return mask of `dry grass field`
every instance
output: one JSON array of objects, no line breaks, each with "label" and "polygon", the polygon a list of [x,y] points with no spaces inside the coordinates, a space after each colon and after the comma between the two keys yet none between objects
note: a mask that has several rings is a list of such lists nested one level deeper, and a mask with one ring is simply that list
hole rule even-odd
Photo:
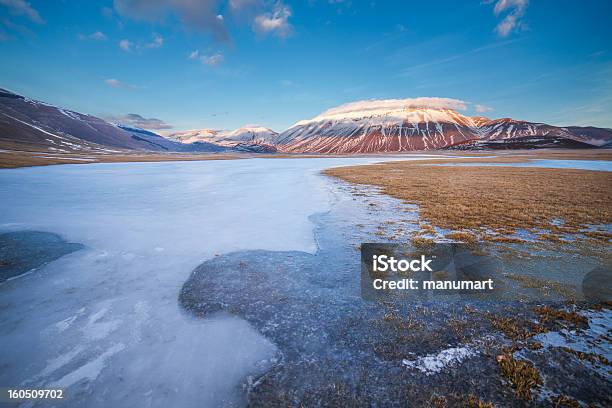
[{"label": "dry grass field", "polygon": [[168,153],[164,154],[148,153],[133,153],[101,154],[59,154],[43,153],[21,152],[6,152],[0,151],[0,168],[13,168],[62,164],[114,163],[119,162],[150,162],[173,161],[227,160],[245,158],[239,154],[190,154]]},{"label": "dry grass field", "polygon": [[[575,234],[589,225],[612,224],[612,172],[519,167],[451,166],[435,166],[431,164],[456,163],[510,163],[524,161],[530,158],[587,159],[611,160],[611,153],[603,151],[589,152],[537,152],[533,154],[507,155],[496,158],[481,158],[393,162],[364,166],[357,166],[329,169],[325,173],[352,183],[380,186],[381,192],[419,206],[421,220],[440,228],[471,233],[482,238],[495,239],[497,233],[504,235],[515,233],[517,229],[550,231],[545,237],[558,237],[562,234]],[[608,242],[612,235],[604,231],[585,233],[590,238]],[[557,219],[563,222],[553,224]]]}]

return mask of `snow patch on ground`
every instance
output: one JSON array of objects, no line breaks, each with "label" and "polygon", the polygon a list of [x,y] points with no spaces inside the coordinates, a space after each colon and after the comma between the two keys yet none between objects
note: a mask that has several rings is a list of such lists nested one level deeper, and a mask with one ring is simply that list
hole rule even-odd
[{"label": "snow patch on ground", "polygon": [[416,369],[427,375],[431,375],[439,373],[448,367],[456,366],[466,359],[479,353],[478,351],[468,346],[450,348],[443,350],[436,354],[431,354],[412,360],[404,359],[402,362],[405,366]]}]

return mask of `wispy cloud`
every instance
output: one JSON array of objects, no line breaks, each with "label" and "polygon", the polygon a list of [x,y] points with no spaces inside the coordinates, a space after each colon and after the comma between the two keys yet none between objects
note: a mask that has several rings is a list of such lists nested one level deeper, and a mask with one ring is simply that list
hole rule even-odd
[{"label": "wispy cloud", "polygon": [[177,16],[180,21],[188,28],[210,33],[219,40],[224,41],[229,41],[229,35],[225,26],[223,18],[219,18],[220,0],[114,0],[114,7],[119,15],[135,19],[152,21],[161,20],[171,14]]},{"label": "wispy cloud", "polygon": [[79,33],[78,38],[82,40],[88,40],[101,41],[106,39],[107,37],[104,33],[100,31],[97,31],[87,35],[85,34],[80,34]]},{"label": "wispy cloud", "polygon": [[112,122],[144,129],[151,130],[155,130],[172,129],[173,126],[160,119],[154,118],[146,118],[139,114],[133,113],[128,113],[128,114],[117,116],[107,116],[106,119]]},{"label": "wispy cloud", "polygon": [[212,66],[216,66],[220,64],[224,61],[224,55],[220,52],[216,52],[212,54],[203,54],[198,50],[194,50],[189,54],[188,58],[192,60],[198,60],[202,63],[206,65]]},{"label": "wispy cloud", "polygon": [[476,104],[475,107],[475,111],[479,113],[484,113],[493,111],[494,109],[488,106],[479,104]]},{"label": "wispy cloud", "polygon": [[153,37],[152,41],[146,44],[145,45],[146,48],[159,48],[163,46],[164,42],[164,38],[160,35],[156,33],[153,33]]},{"label": "wispy cloud", "polygon": [[263,34],[272,34],[282,38],[285,38],[292,33],[293,27],[289,22],[292,12],[290,8],[279,2],[275,4],[273,11],[260,14],[255,17],[253,25],[253,29],[257,32]]},{"label": "wispy cloud", "polygon": [[525,29],[527,25],[522,21],[529,3],[529,0],[485,0],[484,3],[487,4],[495,3],[494,8],[494,12],[495,16],[499,16],[505,13],[505,16],[498,24],[495,29],[499,36],[506,37],[514,31],[519,31]]},{"label": "wispy cloud", "polygon": [[404,69],[402,71],[398,76],[401,77],[411,75],[415,71],[421,69],[443,64],[455,61],[480,52],[505,46],[517,42],[522,41],[522,39],[511,39],[513,40],[508,40],[497,42],[479,47],[457,54],[427,62],[411,66]]},{"label": "wispy cloud", "polygon": [[210,66],[214,66],[218,65],[223,62],[224,58],[223,54],[222,54],[218,52],[214,54],[205,56],[201,56],[200,60],[205,64]]},{"label": "wispy cloud", "polygon": [[105,80],[105,83],[109,86],[114,88],[133,89],[138,88],[134,85],[133,85],[126,83],[114,78],[110,78]]},{"label": "wispy cloud", "polygon": [[45,22],[40,15],[37,10],[32,7],[30,3],[24,0],[0,0],[0,4],[8,9],[11,14],[16,15],[22,15],[26,17],[31,21],[38,24],[44,24]]},{"label": "wispy cloud", "polygon": [[121,39],[118,44],[120,49],[124,50],[125,51],[131,51],[131,50],[133,43],[131,42],[127,39]]}]

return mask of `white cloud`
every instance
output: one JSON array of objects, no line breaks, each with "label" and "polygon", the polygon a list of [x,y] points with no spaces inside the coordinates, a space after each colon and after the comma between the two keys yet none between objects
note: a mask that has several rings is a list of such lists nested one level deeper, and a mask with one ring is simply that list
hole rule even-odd
[{"label": "white cloud", "polygon": [[[524,16],[530,0],[499,0],[495,2],[494,13],[497,17],[503,13],[507,13],[505,17],[498,24],[495,30],[500,37],[505,37],[514,31],[518,31],[526,27],[522,20]],[[494,2],[494,0],[490,0],[485,2],[487,4]]]},{"label": "white cloud", "polygon": [[95,32],[88,35],[79,34],[79,39],[84,40],[88,39],[97,41],[101,41],[106,39],[107,37],[104,33],[100,31]]},{"label": "white cloud", "polygon": [[485,105],[476,104],[475,107],[476,112],[480,113],[484,113],[493,111],[494,109]]},{"label": "white cloud", "polygon": [[126,83],[123,82],[117,79],[111,78],[110,79],[106,79],[105,82],[108,86],[115,88],[132,89],[136,89],[136,86]]},{"label": "white cloud", "polygon": [[194,50],[189,54],[188,59],[193,60],[198,60],[205,65],[214,66],[221,64],[224,60],[224,56],[221,52],[217,52],[209,55],[201,53],[199,50]]},{"label": "white cloud", "polygon": [[104,33],[100,31],[97,31],[89,35],[89,38],[95,40],[102,40],[106,39],[106,35]]},{"label": "white cloud", "polygon": [[122,50],[126,51],[130,51],[133,44],[133,43],[126,39],[122,39],[124,40],[119,41],[119,46]]},{"label": "white cloud", "polygon": [[321,115],[322,116],[368,112],[396,110],[415,108],[430,108],[437,109],[446,108],[458,110],[467,110],[467,103],[464,101],[450,98],[428,97],[420,97],[416,98],[376,100],[366,100],[348,103],[328,110]]},{"label": "white cloud", "polygon": [[202,63],[210,66],[214,66],[218,65],[224,61],[224,55],[218,52],[217,53],[210,55],[204,55],[200,57],[200,59]]},{"label": "white cloud", "polygon": [[293,27],[288,21],[292,14],[291,9],[287,6],[279,2],[274,7],[273,11],[257,15],[254,20],[254,25],[253,27],[256,32],[263,33],[271,33],[283,38],[291,34]]},{"label": "white cloud", "polygon": [[30,21],[40,24],[46,23],[41,17],[37,10],[32,7],[27,1],[23,0],[0,0],[0,4],[8,8],[10,13],[14,15],[22,15],[27,17]]},{"label": "white cloud", "polygon": [[164,43],[164,39],[161,35],[154,33],[152,42],[149,43],[144,46],[147,48],[158,48],[162,47]]}]

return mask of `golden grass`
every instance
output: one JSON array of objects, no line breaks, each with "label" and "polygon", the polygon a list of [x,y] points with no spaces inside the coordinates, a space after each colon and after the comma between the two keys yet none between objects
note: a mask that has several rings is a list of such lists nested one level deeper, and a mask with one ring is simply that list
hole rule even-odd
[{"label": "golden grass", "polygon": [[537,278],[530,276],[507,273],[503,273],[504,277],[515,281],[519,283],[521,287],[535,289],[548,296],[551,292],[570,300],[574,300],[577,296],[577,291],[574,286],[555,281]]},{"label": "golden grass", "polygon": [[434,244],[435,246],[435,240],[430,238],[416,236],[411,239],[412,244],[415,248],[420,249],[424,249],[431,248]]},{"label": "golden grass", "polygon": [[502,374],[511,384],[517,396],[527,400],[531,400],[531,389],[543,384],[538,370],[530,362],[518,360],[516,360],[512,355],[506,354],[504,355],[498,355],[496,359],[500,367]]},{"label": "golden grass", "polygon": [[593,353],[582,352],[572,349],[568,347],[561,347],[562,350],[566,352],[575,356],[581,360],[589,361],[590,363],[603,365],[610,366],[610,361],[604,356]]},{"label": "golden grass", "polygon": [[559,396],[552,398],[551,401],[554,405],[553,404],[554,408],[559,408],[563,407],[572,408],[581,408],[582,406],[578,401],[568,396],[564,395],[559,395]]},{"label": "golden grass", "polygon": [[549,306],[543,306],[541,307],[537,307],[533,310],[540,316],[540,321],[544,323],[549,321],[554,322],[561,320],[566,322],[571,323],[576,326],[583,326],[588,324],[588,319],[574,311],[567,311],[555,309]]},{"label": "golden grass", "polygon": [[518,341],[523,342],[538,334],[543,333],[549,330],[540,324],[518,319],[511,317],[507,317],[493,314],[488,316],[489,319],[493,327],[504,334],[508,338],[515,342]]},{"label": "golden grass", "polygon": [[458,231],[445,234],[445,238],[466,244],[469,247],[473,246],[477,243],[478,239],[473,233],[464,231]]},{"label": "golden grass", "polygon": [[[467,230],[480,231],[487,229],[504,233],[518,229],[553,229],[551,221],[562,218],[564,225],[554,227],[555,234],[574,233],[584,225],[612,224],[612,176],[611,172],[561,169],[506,167],[466,167],[434,166],[430,164],[494,162],[502,163],[524,161],[526,157],[576,157],[578,153],[567,152],[544,155],[544,153],[520,156],[510,156],[493,159],[477,158],[473,159],[408,161],[328,169],[325,173],[352,183],[373,185],[381,188],[381,192],[401,199],[408,203],[418,205],[421,219],[434,226],[451,230]],[[583,154],[604,160],[612,159],[611,153],[590,153]],[[591,233],[589,237],[608,242],[610,235],[605,233]],[[503,241],[503,237],[485,237]]]},{"label": "golden grass", "polygon": [[469,395],[464,398],[463,406],[466,408],[494,408],[494,404],[492,403],[483,401],[478,397],[472,394]]},{"label": "golden grass", "polygon": [[0,168],[13,168],[62,164],[80,164],[103,163],[134,162],[189,161],[216,160],[226,160],[239,159],[249,157],[249,155],[212,153],[190,154],[166,153],[132,153],[100,154],[81,153],[77,154],[60,154],[45,152],[41,153],[25,152],[9,152],[11,153],[0,152]]}]

